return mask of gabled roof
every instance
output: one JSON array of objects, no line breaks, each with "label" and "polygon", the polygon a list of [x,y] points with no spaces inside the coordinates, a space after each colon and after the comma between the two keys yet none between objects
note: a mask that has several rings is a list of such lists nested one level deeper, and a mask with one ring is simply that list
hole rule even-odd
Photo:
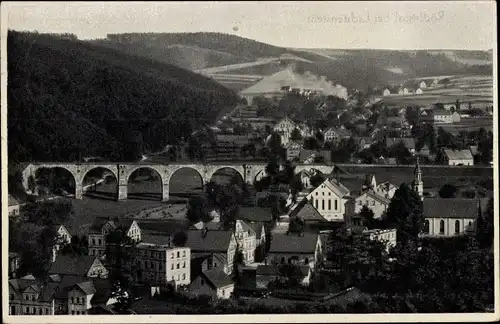
[{"label": "gabled roof", "polygon": [[225,273],[220,269],[220,268],[216,267],[209,270],[202,272],[201,275],[215,288],[220,288],[228,286],[234,284],[229,276]]},{"label": "gabled roof", "polygon": [[327,221],[317,210],[307,199],[303,199],[290,214],[289,216],[292,217],[297,217],[303,220],[304,221]]},{"label": "gabled roof", "polygon": [[433,112],[434,117],[435,116],[440,115],[440,116],[445,115],[450,116],[448,115],[452,115],[451,111],[443,109],[437,109],[433,110]]},{"label": "gabled roof", "polygon": [[58,255],[55,261],[50,267],[49,274],[58,274],[62,276],[74,276],[85,277],[91,267],[98,258],[95,256],[82,256],[62,255]]},{"label": "gabled roof", "polygon": [[479,205],[480,201],[477,199],[455,199],[431,198],[427,198],[423,200],[423,213],[425,218],[477,218],[479,211]]},{"label": "gabled roof", "polygon": [[79,283],[73,286],[74,288],[78,288],[83,291],[86,295],[91,295],[95,293],[96,291],[96,290],[92,281],[90,280],[91,281],[87,281]]},{"label": "gabled roof", "polygon": [[366,195],[367,196],[376,200],[383,204],[387,204],[387,206],[390,202],[390,200],[376,193],[371,190],[367,191],[366,191],[357,197],[356,200]]},{"label": "gabled roof", "polygon": [[147,233],[149,234],[142,234],[141,237],[142,242],[138,244],[138,248],[141,243],[159,245],[166,246],[170,246],[171,238],[171,236],[167,235],[157,234],[153,234]]},{"label": "gabled roof", "polygon": [[264,229],[264,225],[261,223],[248,223],[247,225],[251,227],[256,234],[256,238],[260,238]]},{"label": "gabled roof", "polygon": [[160,221],[139,221],[137,222],[142,234],[161,234],[172,235],[177,232],[183,230],[187,230],[189,227],[189,221],[170,221],[162,220]]},{"label": "gabled roof", "polygon": [[15,206],[19,205],[19,204],[18,200],[14,198],[14,197],[9,194],[8,197],[8,206]]},{"label": "gabled roof", "polygon": [[321,187],[323,185],[324,185],[333,192],[338,194],[342,197],[349,195],[350,191],[349,189],[345,187],[342,183],[338,181],[334,178],[329,179],[327,178],[326,180],[313,190],[314,191]]},{"label": "gabled roof", "polygon": [[309,254],[314,254],[316,250],[316,246],[318,239],[318,234],[307,233],[303,233],[302,235],[273,234],[270,248],[269,253],[286,253]]},{"label": "gabled roof", "polygon": [[[242,228],[244,231],[249,233],[249,235],[256,235],[256,232],[254,231],[252,227],[251,227],[245,222],[241,220],[236,220],[236,222],[239,222],[241,224]],[[235,225],[236,227],[236,224]]]},{"label": "gabled roof", "polygon": [[263,208],[255,206],[254,207],[244,206],[240,206],[239,209],[238,214],[236,218],[250,222],[268,222],[272,221],[273,217],[272,216],[271,209],[269,208]]},{"label": "gabled roof", "polygon": [[303,145],[303,141],[290,141],[285,147],[285,149],[289,149],[292,145],[296,145],[300,147],[301,149]]},{"label": "gabled roof", "polygon": [[445,149],[444,151],[448,159],[452,160],[461,159],[461,160],[466,159],[472,160],[473,158],[472,154],[470,150],[457,150]]},{"label": "gabled roof", "polygon": [[56,291],[57,283],[43,283],[34,279],[26,279],[20,278],[22,279],[13,279],[9,280],[9,291],[12,291],[12,293],[21,294],[27,290],[32,290],[38,294],[38,301],[43,302],[50,302],[53,298]]},{"label": "gabled roof", "polygon": [[186,245],[188,247],[194,252],[217,252],[226,253],[232,238],[235,235],[230,231],[212,231],[208,230],[205,234],[203,230],[191,230],[187,231],[188,237]]}]

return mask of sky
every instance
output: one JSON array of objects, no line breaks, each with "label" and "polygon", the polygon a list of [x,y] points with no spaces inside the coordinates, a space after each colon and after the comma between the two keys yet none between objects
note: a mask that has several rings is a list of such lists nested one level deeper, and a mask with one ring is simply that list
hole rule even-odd
[{"label": "sky", "polygon": [[2,11],[7,11],[8,29],[61,33],[74,33],[81,39],[103,38],[109,33],[152,32],[219,32],[233,34],[282,47],[352,49],[356,48],[408,50],[415,49],[452,49],[487,50],[496,47],[496,5],[493,1],[381,2],[266,2],[257,1],[253,2],[24,2],[2,2]]}]

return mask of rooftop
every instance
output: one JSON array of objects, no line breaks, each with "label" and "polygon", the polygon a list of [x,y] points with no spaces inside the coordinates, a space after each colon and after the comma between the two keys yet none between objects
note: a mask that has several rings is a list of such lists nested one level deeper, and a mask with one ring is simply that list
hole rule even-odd
[{"label": "rooftop", "polygon": [[93,264],[97,258],[96,256],[84,256],[62,255],[58,255],[54,263],[50,266],[49,274],[58,274],[64,276],[66,275],[71,276],[76,276],[85,277]]},{"label": "rooftop", "polygon": [[427,198],[423,200],[423,213],[425,218],[477,218],[479,211],[479,205],[480,201],[477,199],[455,199],[431,198]]},{"label": "rooftop", "polygon": [[449,160],[463,160],[465,159],[472,160],[473,158],[472,154],[470,150],[457,150],[445,149],[444,151]]},{"label": "rooftop", "polygon": [[227,287],[225,286],[233,285],[233,283],[230,277],[219,268],[217,267],[216,267],[209,270],[202,272],[202,274],[209,282],[213,286],[217,288]]},{"label": "rooftop", "polygon": [[310,233],[304,233],[301,235],[297,235],[275,234],[272,237],[269,253],[287,253],[310,254],[314,254],[316,250],[316,246],[318,239],[318,235]]},{"label": "rooftop", "polygon": [[187,230],[188,238],[186,246],[190,247],[193,252],[227,252],[233,233],[230,231],[212,231],[208,230],[205,234],[203,230]]}]

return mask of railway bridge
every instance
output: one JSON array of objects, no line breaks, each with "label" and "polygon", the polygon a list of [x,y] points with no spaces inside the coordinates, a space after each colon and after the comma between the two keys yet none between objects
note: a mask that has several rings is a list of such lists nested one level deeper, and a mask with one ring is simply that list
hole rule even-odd
[{"label": "railway bridge", "polygon": [[[184,163],[163,164],[142,162],[134,163],[118,163],[96,162],[80,163],[58,162],[43,162],[39,163],[29,163],[22,173],[24,189],[28,190],[28,180],[32,175],[36,180],[37,170],[44,169],[60,168],[66,170],[73,176],[75,184],[75,199],[82,199],[84,190],[83,180],[88,173],[93,170],[99,168],[107,170],[115,177],[117,184],[118,200],[127,200],[128,186],[129,179],[133,172],[140,169],[147,169],[156,171],[160,178],[162,187],[162,201],[169,201],[169,186],[172,175],[178,170],[186,168],[194,170],[199,174],[203,186],[209,182],[217,171],[224,169],[231,169],[236,171],[244,182],[251,185],[256,181],[266,175],[265,169],[267,164],[264,163],[240,162]],[[318,171],[325,174],[331,173],[334,169],[334,165],[322,164],[297,164],[295,169],[297,173],[303,170],[313,171]]]}]

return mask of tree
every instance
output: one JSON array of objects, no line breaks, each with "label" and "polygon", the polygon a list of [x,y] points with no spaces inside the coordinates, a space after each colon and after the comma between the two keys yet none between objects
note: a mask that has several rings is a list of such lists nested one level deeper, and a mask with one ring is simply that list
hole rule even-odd
[{"label": "tree", "polygon": [[179,231],[175,233],[173,237],[173,244],[176,246],[182,247],[185,246],[186,243],[188,238],[186,232],[182,231]]},{"label": "tree", "polygon": [[36,188],[36,182],[34,177],[32,176],[34,175],[30,175],[28,178],[28,190],[33,194],[35,194]]},{"label": "tree", "polygon": [[295,175],[292,180],[290,184],[290,189],[295,203],[296,202],[297,196],[304,188],[303,183],[299,175]]},{"label": "tree", "polygon": [[389,156],[392,157],[396,158],[398,164],[409,164],[409,160],[412,155],[410,151],[408,149],[403,142],[398,142],[389,147],[388,152]]},{"label": "tree", "polygon": [[273,181],[274,182],[277,177],[278,177],[280,169],[280,160],[278,156],[272,156],[266,166],[265,170],[266,174],[270,176]]},{"label": "tree", "polygon": [[363,206],[359,213],[359,216],[362,218],[363,222],[368,229],[372,229],[376,228],[376,221],[374,218],[374,213],[368,206],[364,205]]},{"label": "tree", "polygon": [[127,234],[125,230],[119,228],[109,233],[106,238],[106,257],[107,261],[110,265],[110,270],[109,279],[113,286],[113,294],[118,301],[114,305],[114,309],[121,314],[127,314],[133,301],[133,297],[131,293],[133,266],[133,251],[135,247],[135,243]]},{"label": "tree", "polygon": [[442,198],[455,198],[457,193],[457,189],[454,185],[450,184],[445,184],[440,188],[439,192],[439,196]]},{"label": "tree", "polygon": [[319,143],[317,138],[313,137],[306,137],[303,144],[303,148],[306,150],[317,150],[321,148],[320,143]]},{"label": "tree", "polygon": [[273,132],[268,142],[267,146],[269,149],[271,154],[274,156],[282,157],[285,152],[284,148],[282,146],[281,140],[281,136],[277,133]]},{"label": "tree", "polygon": [[493,242],[494,232],[494,216],[493,199],[491,198],[488,202],[486,210],[478,217],[477,226],[476,237],[479,242],[486,247],[491,247]]},{"label": "tree", "polygon": [[298,141],[302,140],[302,135],[299,129],[297,128],[296,128],[292,131],[290,139],[293,141]]},{"label": "tree", "polygon": [[317,173],[312,176],[311,175],[310,182],[311,186],[315,188],[325,181],[326,179],[325,175],[320,172],[317,172]]},{"label": "tree", "polygon": [[387,212],[387,222],[389,226],[394,226],[397,228],[398,232],[397,236],[399,241],[404,242],[411,240],[416,240],[423,229],[424,221],[422,201],[417,193],[409,188],[407,184],[403,183],[395,193],[389,204]]},{"label": "tree", "polygon": [[211,220],[209,213],[209,207],[208,200],[205,196],[200,195],[194,196],[189,198],[188,205],[188,209],[186,215],[187,219],[192,223],[197,223],[201,221],[207,222]]}]

